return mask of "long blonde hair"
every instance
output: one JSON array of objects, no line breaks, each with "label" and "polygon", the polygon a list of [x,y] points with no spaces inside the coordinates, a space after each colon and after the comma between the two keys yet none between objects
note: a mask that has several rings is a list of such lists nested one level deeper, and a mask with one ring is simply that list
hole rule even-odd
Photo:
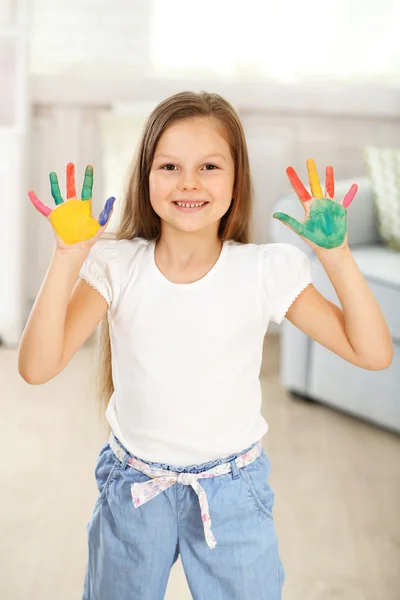
[{"label": "long blonde hair", "polygon": [[[241,243],[250,243],[253,189],[251,181],[247,147],[243,128],[235,109],[222,97],[215,93],[183,91],[160,102],[146,120],[129,175],[128,186],[123,202],[123,208],[121,220],[113,237],[119,240],[139,237],[149,240],[159,240],[161,233],[161,225],[160,218],[151,206],[149,190],[149,175],[158,141],[165,130],[176,121],[201,117],[212,117],[218,121],[229,144],[234,164],[234,197],[228,210],[221,220],[218,233],[221,240],[234,240]],[[98,340],[98,396],[101,410],[105,409],[114,390],[111,367],[111,350],[108,319],[106,315],[101,324]]]}]

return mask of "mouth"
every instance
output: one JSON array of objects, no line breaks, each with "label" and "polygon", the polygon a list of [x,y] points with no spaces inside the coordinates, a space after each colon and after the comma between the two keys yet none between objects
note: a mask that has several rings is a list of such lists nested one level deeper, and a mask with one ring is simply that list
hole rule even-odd
[{"label": "mouth", "polygon": [[209,203],[210,202],[182,202],[174,201],[172,202],[177,209],[178,210],[182,212],[198,212],[204,209]]}]

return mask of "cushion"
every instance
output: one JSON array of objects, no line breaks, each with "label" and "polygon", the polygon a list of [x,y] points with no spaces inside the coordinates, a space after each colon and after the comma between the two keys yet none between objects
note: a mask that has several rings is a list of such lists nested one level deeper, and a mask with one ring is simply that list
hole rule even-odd
[{"label": "cushion", "polygon": [[395,250],[400,251],[400,148],[379,148],[368,145],[365,149],[365,156],[371,182],[374,193],[379,236],[385,244]]}]

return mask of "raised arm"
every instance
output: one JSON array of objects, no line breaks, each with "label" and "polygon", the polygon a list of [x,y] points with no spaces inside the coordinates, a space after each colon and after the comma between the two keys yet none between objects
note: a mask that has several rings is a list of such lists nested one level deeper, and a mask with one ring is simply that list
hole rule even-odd
[{"label": "raised arm", "polygon": [[307,164],[312,197],[308,192],[292,168],[287,169],[288,176],[305,210],[305,219],[303,224],[283,213],[274,213],[274,217],[280,220],[301,236],[306,243],[313,248],[328,276],[336,292],[342,307],[341,309],[320,294],[313,285],[309,285],[295,301],[286,314],[286,318],[308,336],[354,365],[370,370],[381,370],[390,366],[393,358],[393,345],[388,327],[379,305],[360,270],[349,248],[347,241],[347,210],[357,191],[356,183],[352,186],[342,201],[334,201],[334,183],[332,166],[326,169],[325,196],[322,192],[314,161],[310,159]]},{"label": "raised arm", "polygon": [[106,313],[107,303],[98,292],[81,279],[77,282],[80,269],[86,257],[85,254],[63,254],[62,250],[55,249],[51,262],[21,338],[18,354],[18,370],[23,379],[30,384],[44,384],[58,374],[68,363],[74,354],[89,337]]},{"label": "raised arm", "polygon": [[91,195],[93,180],[93,167],[87,167],[82,192],[82,200],[76,200],[73,164],[68,164],[67,169],[67,200],[64,204],[60,194],[57,177],[54,172],[50,176],[52,194],[57,206],[53,211],[40,202],[33,192],[29,192],[29,196],[36,209],[49,220],[53,228],[56,240],[56,246],[47,272],[22,335],[18,352],[18,371],[25,381],[32,384],[39,384],[47,382],[62,370],[77,350],[88,338],[104,316],[108,306],[104,298],[83,280],[77,282],[80,270],[91,248],[97,241],[103,232],[111,216],[114,198],[109,198],[97,222],[91,215]]}]

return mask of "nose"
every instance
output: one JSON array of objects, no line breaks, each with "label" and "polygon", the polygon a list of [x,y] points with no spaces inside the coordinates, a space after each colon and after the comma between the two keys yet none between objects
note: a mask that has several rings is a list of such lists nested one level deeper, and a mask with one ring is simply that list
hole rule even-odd
[{"label": "nose", "polygon": [[198,190],[201,186],[199,177],[197,173],[193,171],[186,170],[182,172],[181,176],[178,182],[178,188],[183,191]]}]

